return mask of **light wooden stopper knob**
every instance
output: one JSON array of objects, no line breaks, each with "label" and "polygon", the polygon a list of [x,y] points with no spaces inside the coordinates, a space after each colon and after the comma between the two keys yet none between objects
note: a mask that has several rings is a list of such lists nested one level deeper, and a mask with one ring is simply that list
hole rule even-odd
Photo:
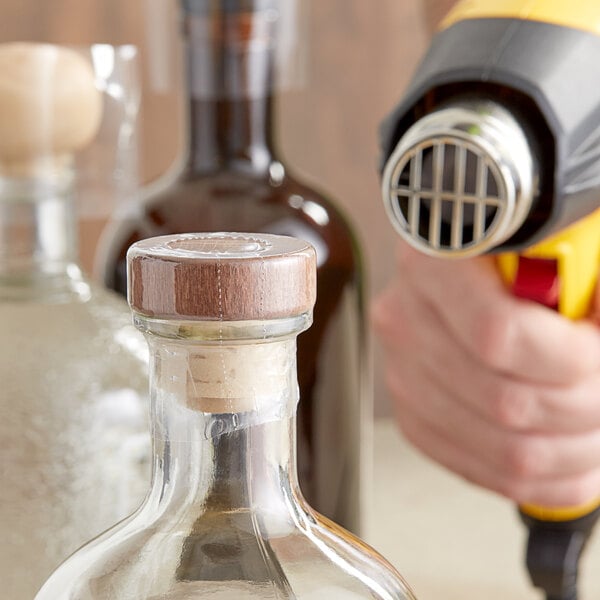
[{"label": "light wooden stopper knob", "polygon": [[237,321],[276,319],[299,315],[312,310],[316,296],[316,261],[314,248],[304,241],[289,237],[263,234],[225,233],[201,233],[152,238],[133,244],[128,253],[128,298],[133,310],[144,315],[164,319],[176,319]]},{"label": "light wooden stopper knob", "polygon": [[89,63],[75,51],[54,45],[33,43],[10,43],[0,45],[0,167],[4,172],[13,170],[16,174],[28,174],[44,160],[61,160],[88,144],[98,132],[102,111],[101,93],[96,89],[93,69]]}]

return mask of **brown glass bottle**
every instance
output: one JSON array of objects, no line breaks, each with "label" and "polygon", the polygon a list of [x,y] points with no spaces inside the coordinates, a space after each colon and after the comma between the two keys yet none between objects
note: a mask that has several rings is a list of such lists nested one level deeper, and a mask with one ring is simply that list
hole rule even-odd
[{"label": "brown glass bottle", "polygon": [[316,248],[318,259],[318,293],[313,326],[298,338],[298,372],[301,397],[298,412],[298,457],[301,488],[312,506],[352,531],[359,531],[364,491],[364,427],[368,427],[370,402],[365,370],[367,352],[364,326],[363,285],[359,249],[347,222],[331,202],[290,175],[273,144],[273,74],[278,2],[274,0],[184,0],[183,7],[187,54],[190,124],[186,166],[174,186],[147,200],[136,214],[111,224],[105,272],[106,285],[125,294],[126,288],[126,251],[134,241],[163,234],[210,231],[262,232],[290,235],[308,240]]}]

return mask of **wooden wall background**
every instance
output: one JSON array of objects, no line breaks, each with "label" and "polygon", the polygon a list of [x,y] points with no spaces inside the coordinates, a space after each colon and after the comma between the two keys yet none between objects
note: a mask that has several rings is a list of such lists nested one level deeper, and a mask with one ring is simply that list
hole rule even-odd
[{"label": "wooden wall background", "polygon": [[[382,288],[393,266],[395,236],[385,217],[379,194],[377,132],[378,123],[398,99],[425,47],[428,27],[433,12],[446,9],[447,0],[395,0],[297,0],[308,5],[308,68],[304,88],[281,95],[278,103],[279,143],[287,160],[296,170],[335,198],[354,223],[363,246],[370,277],[370,297]],[[140,128],[141,179],[145,182],[154,180],[167,170],[177,156],[182,121],[177,77],[170,81],[166,92],[151,85],[149,74],[150,55],[144,7],[151,4],[162,12],[158,25],[165,44],[157,58],[171,66],[170,73],[177,73],[180,58],[177,48],[176,0],[2,0],[0,7],[0,41],[37,40],[71,44],[102,42],[115,44],[132,43],[139,46],[143,64],[142,101]],[[103,221],[83,219],[81,223],[81,252],[84,266],[91,271],[95,247]],[[377,413],[386,412],[383,388],[378,367],[379,355],[375,352]]]}]

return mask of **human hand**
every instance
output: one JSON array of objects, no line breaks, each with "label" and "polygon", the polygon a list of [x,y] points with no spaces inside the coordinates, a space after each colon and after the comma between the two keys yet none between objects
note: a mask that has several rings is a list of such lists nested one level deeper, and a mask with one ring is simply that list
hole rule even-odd
[{"label": "human hand", "polygon": [[497,492],[517,502],[551,506],[581,505],[600,496],[600,331],[589,321],[571,322],[555,312],[534,303],[514,298],[506,289],[491,257],[453,261],[426,257],[400,241],[396,275],[372,306],[372,321],[385,349],[385,372],[398,424],[408,439],[424,453],[470,481]]}]

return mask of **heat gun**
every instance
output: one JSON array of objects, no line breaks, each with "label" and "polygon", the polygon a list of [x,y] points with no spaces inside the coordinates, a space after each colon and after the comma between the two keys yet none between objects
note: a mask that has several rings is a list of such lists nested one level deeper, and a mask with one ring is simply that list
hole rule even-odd
[{"label": "heat gun", "polygon": [[[442,23],[401,102],[381,126],[383,200],[390,220],[401,236],[416,249],[439,258],[469,257],[487,253],[498,254],[498,267],[514,294],[542,303],[573,319],[586,317],[597,282],[600,257],[600,3],[593,0],[464,0],[458,3]],[[529,530],[527,564],[533,584],[543,589],[549,600],[576,600],[578,560],[600,512],[600,499],[585,506],[565,507],[520,506],[522,517]]]}]

